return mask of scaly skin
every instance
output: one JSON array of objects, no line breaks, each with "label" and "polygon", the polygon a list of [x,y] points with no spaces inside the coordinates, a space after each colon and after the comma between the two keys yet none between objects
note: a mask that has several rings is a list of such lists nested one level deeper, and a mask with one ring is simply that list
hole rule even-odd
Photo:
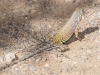
[{"label": "scaly skin", "polygon": [[83,13],[81,8],[76,8],[76,9],[72,15],[69,21],[59,30],[57,34],[55,34],[55,36],[53,38],[53,43],[56,44],[61,44],[68,40],[69,40],[69,38],[73,35],[71,34],[76,33],[76,38],[78,38],[79,40],[78,33],[74,31],[78,31],[76,30],[79,22],[82,16],[82,12]]}]

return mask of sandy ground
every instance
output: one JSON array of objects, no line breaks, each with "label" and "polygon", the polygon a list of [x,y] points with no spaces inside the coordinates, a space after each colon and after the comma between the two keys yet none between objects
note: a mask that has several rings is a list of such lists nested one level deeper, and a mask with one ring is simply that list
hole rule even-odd
[{"label": "sandy ground", "polygon": [[[4,58],[6,54],[11,52],[15,53],[18,57],[18,58],[23,57],[33,52],[34,52],[35,48],[39,46],[36,45],[41,41],[45,40],[44,37],[48,35],[52,36],[53,32],[54,33],[66,23],[77,6],[78,7],[82,7],[84,10],[84,14],[82,17],[82,19],[79,24],[80,29],[79,30],[79,35],[82,39],[82,41],[77,40],[74,35],[72,36],[66,44],[67,47],[68,45],[69,50],[65,52],[60,52],[55,49],[53,49],[49,51],[45,51],[30,58],[20,62],[12,66],[7,68],[0,71],[0,75],[100,75],[100,41],[99,43],[100,37],[100,29],[99,31],[100,25],[100,1],[98,0],[88,0],[63,0],[65,1],[57,0],[51,0],[49,3],[49,0],[40,0],[42,1],[36,0],[21,0],[17,1],[13,0],[2,0],[4,1],[0,1],[1,5],[0,10],[1,11],[0,16],[0,24],[1,22],[0,34],[2,34],[0,38],[0,65],[1,65],[6,62]],[[32,50],[28,50],[29,45],[30,46],[34,46]]]}]

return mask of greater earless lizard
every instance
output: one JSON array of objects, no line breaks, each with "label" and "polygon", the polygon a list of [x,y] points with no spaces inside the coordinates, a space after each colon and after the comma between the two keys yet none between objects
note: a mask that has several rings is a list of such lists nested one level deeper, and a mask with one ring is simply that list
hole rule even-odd
[{"label": "greater earless lizard", "polygon": [[[76,38],[81,39],[78,37],[77,28],[78,24],[82,16],[83,12],[82,13],[82,8],[76,8],[76,9],[73,13],[71,17],[67,23],[59,30],[58,31],[54,36],[55,37],[53,37],[51,42],[53,42],[53,44],[57,44],[61,45],[71,37],[74,32],[76,34]],[[20,61],[26,60],[27,59],[35,55],[36,54],[40,53],[46,50],[44,48],[40,48],[33,53],[29,55],[24,57],[25,58],[20,58],[17,60],[16,60],[13,62],[7,64],[7,63],[2,65],[1,67],[0,65],[0,71],[2,71],[4,69],[17,63]],[[48,50],[50,49],[45,48]],[[31,49],[33,49],[32,46]],[[55,47],[54,47],[52,48],[57,48]]]}]

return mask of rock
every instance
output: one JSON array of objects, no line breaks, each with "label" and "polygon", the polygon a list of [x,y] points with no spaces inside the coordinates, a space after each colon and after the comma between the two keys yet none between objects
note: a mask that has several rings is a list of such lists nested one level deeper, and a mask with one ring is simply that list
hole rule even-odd
[{"label": "rock", "polygon": [[3,57],[0,57],[0,63],[3,63],[4,59],[3,61]]},{"label": "rock", "polygon": [[36,71],[37,67],[32,65],[29,65],[29,70]]},{"label": "rock", "polygon": [[15,53],[9,53],[5,55],[5,60],[8,62],[12,62],[18,58]]},{"label": "rock", "polygon": [[97,58],[98,61],[100,61],[100,54]]},{"label": "rock", "polygon": [[49,67],[50,66],[47,62],[45,65],[45,67]]},{"label": "rock", "polygon": [[62,52],[58,52],[57,55],[57,57],[62,57],[63,56]]},{"label": "rock", "polygon": [[90,54],[93,52],[91,50],[87,50],[87,53]]}]

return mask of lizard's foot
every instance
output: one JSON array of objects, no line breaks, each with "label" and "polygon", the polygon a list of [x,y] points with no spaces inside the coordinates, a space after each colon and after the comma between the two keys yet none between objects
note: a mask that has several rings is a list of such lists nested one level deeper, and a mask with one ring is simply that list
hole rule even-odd
[{"label": "lizard's foot", "polygon": [[83,39],[80,37],[79,36],[79,27],[77,27],[75,31],[75,37],[80,41]]}]

